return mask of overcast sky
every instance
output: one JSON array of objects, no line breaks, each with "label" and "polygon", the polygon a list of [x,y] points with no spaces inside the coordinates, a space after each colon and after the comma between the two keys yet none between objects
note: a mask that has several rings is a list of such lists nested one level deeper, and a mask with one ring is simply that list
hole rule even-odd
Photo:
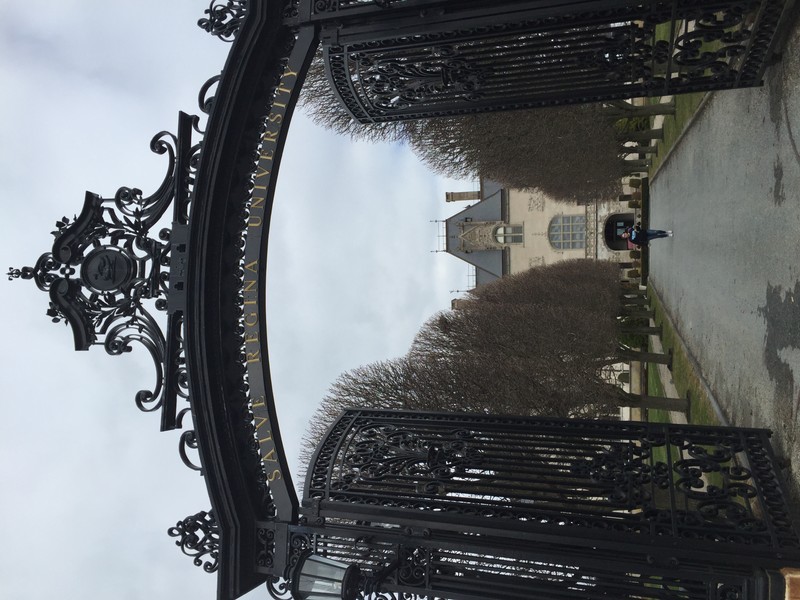
[{"label": "overcast sky", "polygon": [[[159,433],[159,416],[138,412],[132,399],[137,390],[152,385],[153,371],[140,350],[123,357],[109,357],[101,347],[76,354],[68,328],[51,323],[45,313],[49,299],[30,282],[4,282],[1,295],[3,399],[0,420],[0,510],[4,543],[0,544],[0,598],[6,600],[213,599],[217,580],[191,564],[165,533],[179,519],[210,506],[201,477],[182,466],[177,450],[178,433]],[[208,0],[25,0],[0,0],[0,196],[4,213],[0,223],[0,267],[31,265],[51,246],[55,220],[79,212],[86,189],[108,198],[123,184],[151,193],[163,178],[165,161],[148,150],[149,139],[159,130],[175,130],[178,109],[196,114],[196,97],[202,83],[221,69],[229,46],[195,27]],[[274,211],[269,260],[269,344],[282,432],[296,474],[298,442],[318,400],[338,373],[367,362],[403,355],[420,323],[436,311],[448,307],[453,291],[467,285],[467,266],[449,255],[435,253],[437,227],[429,221],[444,218],[459,208],[444,203],[444,191],[472,189],[473,182],[452,182],[433,176],[402,146],[353,144],[318,128],[300,114],[289,137]],[[262,589],[247,598],[267,597]]]}]

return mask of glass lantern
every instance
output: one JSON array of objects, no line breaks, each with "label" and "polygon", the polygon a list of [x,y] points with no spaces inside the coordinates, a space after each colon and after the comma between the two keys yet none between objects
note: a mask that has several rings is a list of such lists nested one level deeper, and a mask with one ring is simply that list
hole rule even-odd
[{"label": "glass lantern", "polygon": [[312,554],[308,554],[300,561],[294,577],[292,592],[295,600],[354,600],[358,597],[360,572],[358,565],[349,565],[323,557]]}]

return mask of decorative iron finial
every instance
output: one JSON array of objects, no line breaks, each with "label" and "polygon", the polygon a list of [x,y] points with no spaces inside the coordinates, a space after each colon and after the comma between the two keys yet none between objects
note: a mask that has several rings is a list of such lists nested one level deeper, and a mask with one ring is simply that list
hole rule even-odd
[{"label": "decorative iron finial", "polygon": [[29,280],[33,279],[38,288],[43,291],[49,291],[52,284],[58,277],[57,272],[62,269],[67,277],[71,274],[69,270],[65,270],[64,266],[54,260],[51,253],[46,253],[41,255],[33,267],[27,266],[20,268],[9,267],[8,276],[8,280],[20,279]]},{"label": "decorative iron finial", "polygon": [[[181,113],[178,135],[162,132],[154,137],[150,146],[154,153],[168,156],[168,170],[162,184],[151,196],[145,197],[139,188],[120,186],[113,198],[104,198],[87,191],[81,212],[71,219],[65,216],[56,222],[52,250],[40,256],[35,265],[8,269],[8,279],[29,279],[50,296],[48,315],[54,323],[64,322],[72,328],[75,350],[87,350],[93,345],[103,345],[109,354],[116,355],[129,352],[136,341],[151,355],[156,371],[155,385],[136,394],[136,404],[143,411],[162,409],[162,430],[174,429],[176,425],[176,400],[188,394],[182,343],[185,265],[187,260],[188,210],[193,170],[200,145],[191,146],[192,127],[197,118]],[[150,233],[172,207],[172,228],[162,228],[155,237]],[[168,312],[166,335],[151,310]]]},{"label": "decorative iron finial", "polygon": [[200,28],[226,42],[232,42],[236,37],[246,14],[247,8],[248,0],[229,0],[225,1],[217,0],[212,0],[210,6],[203,13],[209,16],[201,18],[197,23]]},{"label": "decorative iron finial", "polygon": [[175,542],[181,549],[184,554],[193,558],[193,563],[198,567],[202,566],[205,572],[212,573],[218,569],[220,542],[220,528],[212,511],[201,511],[193,515],[189,516],[179,522],[173,527],[169,528],[168,533],[170,537],[180,538]]}]

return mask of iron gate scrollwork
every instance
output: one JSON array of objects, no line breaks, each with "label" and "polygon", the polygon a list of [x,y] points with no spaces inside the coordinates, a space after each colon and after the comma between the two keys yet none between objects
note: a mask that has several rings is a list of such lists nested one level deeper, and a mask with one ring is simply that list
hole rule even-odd
[{"label": "iron gate scrollwork", "polygon": [[563,536],[585,537],[587,530],[605,533],[632,542],[644,534],[651,544],[671,547],[674,540],[693,540],[696,548],[706,548],[720,554],[740,555],[746,546],[748,559],[771,564],[778,555],[800,557],[800,538],[791,524],[788,505],[771,455],[768,434],[765,430],[680,426],[663,424],[419,414],[360,411],[348,411],[321,444],[308,472],[305,506],[319,505],[321,516],[345,515],[357,510],[371,512],[376,519],[401,520],[409,518],[436,526],[465,519],[486,520],[485,527],[544,532],[554,528]]},{"label": "iron gate scrollwork", "polygon": [[219,558],[219,543],[220,531],[213,511],[201,511],[176,523],[176,525],[168,530],[168,536],[178,538],[175,544],[180,547],[183,553],[193,558],[194,566],[202,567],[205,572],[212,573],[217,571]]},{"label": "iron gate scrollwork", "polygon": [[[435,598],[455,600],[573,600],[577,598],[639,598],[643,600],[711,600],[758,598],[753,568],[699,559],[683,562],[673,558],[662,558],[648,553],[646,548],[621,547],[612,552],[599,552],[597,548],[575,546],[566,541],[540,540],[528,543],[499,536],[409,528],[394,532],[386,523],[336,521],[323,527],[295,526],[290,544],[295,562],[308,553],[359,566],[363,574],[360,599],[374,598],[420,600]],[[290,598],[288,579],[273,579],[270,589],[272,597],[283,600]]]},{"label": "iron gate scrollwork", "polygon": [[[721,0],[700,3],[683,0],[638,2],[598,2],[579,5],[569,2],[547,4],[532,2],[486,7],[481,18],[464,8],[464,21],[454,22],[451,14],[460,7],[451,7],[439,17],[413,18],[398,10],[393,30],[390,13],[368,37],[362,23],[354,19],[351,32],[346,18],[321,31],[329,77],[346,109],[360,122],[377,122],[501,110],[757,86],[770,59],[777,31],[788,5],[784,0]],[[355,6],[330,8],[340,15],[357,10]]]},{"label": "iron gate scrollwork", "polygon": [[246,15],[248,0],[212,0],[210,7],[203,12],[206,16],[198,20],[198,26],[207,32],[226,42],[233,42],[241,26],[242,22]]},{"label": "iron gate scrollwork", "polygon": [[764,430],[557,419],[353,410],[345,412],[320,443],[307,475],[303,524],[292,529],[303,550],[360,566],[365,578],[362,590],[381,589],[382,597],[521,600],[565,600],[578,597],[696,600],[763,599],[765,572],[800,559],[800,544]]}]

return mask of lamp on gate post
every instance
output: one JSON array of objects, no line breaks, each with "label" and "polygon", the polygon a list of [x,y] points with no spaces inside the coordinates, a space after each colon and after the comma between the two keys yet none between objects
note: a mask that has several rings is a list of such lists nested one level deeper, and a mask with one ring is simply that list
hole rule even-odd
[{"label": "lamp on gate post", "polygon": [[353,564],[349,565],[310,553],[308,553],[299,562],[296,573],[293,579],[292,594],[295,600],[354,600],[358,596],[361,571],[358,565]]}]

